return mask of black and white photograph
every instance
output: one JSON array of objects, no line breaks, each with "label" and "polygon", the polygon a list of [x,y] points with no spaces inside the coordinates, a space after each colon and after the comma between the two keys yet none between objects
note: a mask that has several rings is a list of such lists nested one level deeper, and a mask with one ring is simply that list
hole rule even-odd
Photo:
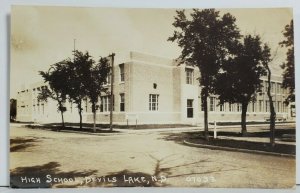
[{"label": "black and white photograph", "polygon": [[296,187],[296,119],[293,8],[278,8],[137,8],[52,6],[13,5],[11,9],[10,52],[10,151],[9,156],[10,188],[79,188],[102,187],[167,187],[291,189]]}]

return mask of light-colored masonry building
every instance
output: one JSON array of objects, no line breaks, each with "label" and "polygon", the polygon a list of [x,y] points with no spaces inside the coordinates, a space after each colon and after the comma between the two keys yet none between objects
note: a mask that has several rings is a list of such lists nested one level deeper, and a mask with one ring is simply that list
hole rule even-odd
[{"label": "light-colored masonry building", "polygon": [[[113,110],[113,124],[127,124],[131,125],[138,124],[202,124],[204,114],[201,102],[200,92],[201,88],[197,79],[200,75],[198,68],[185,65],[185,64],[180,65],[174,60],[164,58],[135,52],[130,52],[130,56],[128,61],[123,63],[114,65],[114,74],[113,87],[114,91]],[[57,110],[57,102],[50,100],[46,102],[41,102],[37,100],[38,93],[45,84],[41,82],[23,88],[18,92],[17,101],[17,121],[27,122],[48,123],[58,123],[62,120],[60,114]],[[208,101],[209,121],[230,122],[240,121],[241,117],[241,104],[228,104],[220,105],[216,96],[210,96]],[[272,79],[271,88],[278,121],[281,121],[293,119],[293,114],[290,107],[285,105],[284,101],[288,92],[281,88],[282,77],[273,75]],[[269,102],[266,92],[266,78],[262,78],[262,92],[256,94],[256,102],[248,104],[247,121],[265,121],[269,119]],[[99,108],[97,111],[97,123],[109,123],[110,119],[110,96],[104,94],[99,101]],[[64,106],[68,109],[64,114],[65,118],[65,122],[78,122],[79,118],[78,111],[75,104],[67,102]],[[89,123],[93,122],[93,117],[88,99],[83,101],[83,122]],[[111,80],[105,85],[110,89]]]}]

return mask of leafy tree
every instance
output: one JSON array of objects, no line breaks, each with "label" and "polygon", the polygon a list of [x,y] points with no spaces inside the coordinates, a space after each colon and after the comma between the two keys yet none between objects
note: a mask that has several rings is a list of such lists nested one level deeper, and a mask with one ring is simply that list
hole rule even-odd
[{"label": "leafy tree", "polygon": [[107,58],[102,58],[102,56],[99,60],[99,62],[90,69],[90,75],[88,78],[86,88],[86,93],[89,100],[92,105],[93,118],[94,126],[94,130],[95,132],[96,124],[96,120],[97,104],[102,92],[106,92],[108,90],[103,86],[110,71],[110,69],[109,62]]},{"label": "leafy tree", "polygon": [[82,129],[82,104],[83,100],[87,98],[87,87],[91,82],[91,73],[90,73],[93,66],[95,62],[89,54],[88,52],[84,53],[81,52],[75,49],[74,54],[74,59],[72,62],[70,59],[66,60],[66,74],[68,87],[67,88],[67,94],[69,98],[70,102],[74,102],[77,106],[78,111],[80,119],[80,129]]},{"label": "leafy tree", "polygon": [[283,34],[286,39],[278,44],[282,46],[280,47],[285,47],[288,49],[286,54],[287,56],[286,61],[280,67],[284,70],[283,75],[283,85],[282,83],[283,88],[289,89],[289,95],[286,100],[286,104],[290,102],[295,101],[295,73],[294,54],[294,29],[293,20],[291,20],[290,24],[286,25]]},{"label": "leafy tree", "polygon": [[17,100],[12,98],[11,100],[10,98],[10,121],[15,121],[17,113]]},{"label": "leafy tree", "polygon": [[269,100],[270,110],[270,142],[273,147],[275,144],[275,123],[276,115],[275,108],[273,103],[273,99],[271,93],[271,70],[269,66],[270,63],[273,59],[271,57],[269,45],[265,44],[263,50],[263,64],[268,73],[267,74],[268,80],[267,95]]},{"label": "leafy tree", "polygon": [[67,71],[66,70],[65,61],[61,61],[61,62],[51,65],[50,69],[47,71],[39,71],[39,73],[43,78],[45,83],[46,83],[50,86],[45,86],[43,87],[38,95],[38,100],[47,102],[48,98],[50,98],[56,101],[57,101],[57,110],[61,113],[62,125],[63,129],[65,127],[64,120],[64,115],[63,115],[66,110],[66,107],[64,107],[64,104],[66,100],[67,96],[66,97],[67,91],[67,86],[68,88],[66,76]]},{"label": "leafy tree", "polygon": [[235,23],[235,17],[228,13],[220,16],[219,11],[212,9],[206,9],[202,10],[194,9],[191,15],[191,19],[188,19],[185,14],[184,10],[177,10],[173,26],[179,29],[179,31],[174,31],[173,36],[169,37],[168,40],[174,42],[175,40],[182,49],[180,57],[179,56],[181,63],[185,63],[196,66],[199,68],[201,75],[199,78],[199,82],[202,88],[201,95],[204,107],[204,124],[205,136],[207,140],[209,139],[208,130],[208,114],[207,99],[210,93],[214,93],[215,88],[214,83],[216,79],[216,76],[219,72],[221,66],[234,51],[240,35],[239,31]]},{"label": "leafy tree", "polygon": [[243,42],[239,44],[236,48],[237,49],[236,56],[229,59],[223,64],[222,68],[222,72],[217,76],[216,87],[216,93],[219,95],[220,103],[228,102],[231,103],[237,103],[242,105],[241,124],[241,131],[244,136],[247,132],[246,123],[246,116],[248,104],[252,101],[255,101],[255,93],[259,91],[261,87],[260,77],[266,74],[265,66],[264,68],[263,63],[263,49],[261,41],[259,36],[246,35],[243,39]]}]

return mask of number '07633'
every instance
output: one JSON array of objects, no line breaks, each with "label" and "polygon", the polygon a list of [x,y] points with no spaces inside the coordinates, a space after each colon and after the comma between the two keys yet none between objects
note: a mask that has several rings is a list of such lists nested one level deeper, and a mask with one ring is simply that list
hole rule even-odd
[{"label": "number '07633'", "polygon": [[184,179],[188,182],[195,183],[212,183],[216,181],[214,177],[212,176],[189,176]]}]

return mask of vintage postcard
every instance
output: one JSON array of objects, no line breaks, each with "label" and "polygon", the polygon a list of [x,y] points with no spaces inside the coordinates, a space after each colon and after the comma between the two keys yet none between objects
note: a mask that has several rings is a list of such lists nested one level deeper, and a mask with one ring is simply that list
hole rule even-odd
[{"label": "vintage postcard", "polygon": [[12,6],[11,20],[10,113],[10,186],[16,188],[133,187],[195,187],[220,188],[295,188],[296,148],[295,132],[296,128],[295,97],[293,9],[289,8],[275,8],[205,9],[201,8],[189,9],[109,8],[32,6]]}]

